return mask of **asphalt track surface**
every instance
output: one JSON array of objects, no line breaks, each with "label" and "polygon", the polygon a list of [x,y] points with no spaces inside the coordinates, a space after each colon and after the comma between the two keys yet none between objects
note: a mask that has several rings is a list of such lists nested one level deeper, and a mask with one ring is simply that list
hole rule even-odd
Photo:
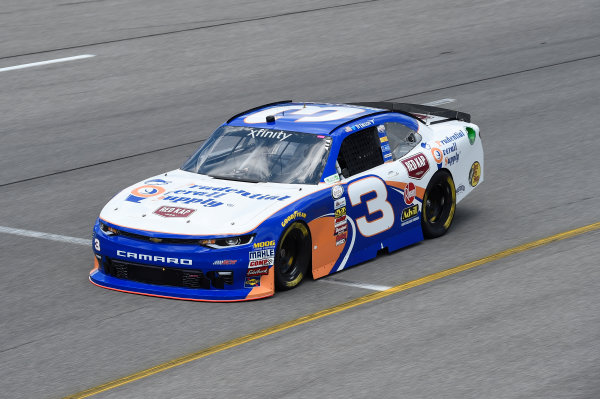
[{"label": "asphalt track surface", "polygon": [[[152,175],[178,167],[221,122],[241,110],[280,99],[340,102],[386,100],[423,103],[443,98],[457,99],[451,106],[470,113],[481,128],[486,154],[486,181],[459,206],[450,234],[387,255],[327,278],[392,287],[528,243],[600,221],[599,137],[600,113],[600,2],[588,1],[290,1],[27,1],[7,0],[0,11],[0,226],[89,239],[92,225],[104,203],[121,188]],[[8,398],[57,398],[89,390],[99,398],[306,398],[310,397],[387,398],[599,398],[600,394],[600,229],[594,228],[585,233],[491,261],[477,267],[298,325],[151,375],[98,393],[93,388],[176,359],[371,294],[367,289],[313,280],[267,300],[233,304],[193,303],[111,292],[91,285],[86,278],[93,259],[89,246],[0,233],[0,396]],[[96,57],[15,70],[3,68],[85,54]]]}]

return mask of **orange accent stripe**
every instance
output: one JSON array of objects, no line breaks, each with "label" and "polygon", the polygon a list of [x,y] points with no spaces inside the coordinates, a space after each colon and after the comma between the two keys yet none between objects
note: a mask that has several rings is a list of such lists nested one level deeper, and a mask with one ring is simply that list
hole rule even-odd
[{"label": "orange accent stripe", "polygon": [[247,297],[248,300],[255,299],[263,298],[273,296],[275,292],[274,275],[274,265],[269,270],[269,274],[261,276],[260,281],[260,286],[252,288],[250,292]]},{"label": "orange accent stripe", "polygon": [[[406,182],[386,181],[386,184],[403,190],[407,184]],[[417,197],[421,199],[424,197],[425,192],[425,188],[418,186],[415,184],[416,189]]]},{"label": "orange accent stripe", "polygon": [[311,232],[312,240],[312,268],[313,278],[317,279],[328,274],[340,256],[346,244],[342,245],[336,246],[336,239],[334,235],[334,231],[335,218],[328,216],[315,219],[308,223]]}]

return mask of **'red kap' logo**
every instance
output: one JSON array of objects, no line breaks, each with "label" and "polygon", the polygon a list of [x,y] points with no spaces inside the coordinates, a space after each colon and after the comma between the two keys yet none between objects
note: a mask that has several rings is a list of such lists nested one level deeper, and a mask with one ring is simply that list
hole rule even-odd
[{"label": "'red kap' logo", "polygon": [[162,206],[153,212],[153,213],[163,217],[187,217],[194,213],[195,209],[177,207],[167,206]]},{"label": "'red kap' logo", "polygon": [[419,153],[401,161],[405,167],[408,173],[409,177],[416,179],[421,179],[425,173],[429,170],[429,164],[425,154]]}]

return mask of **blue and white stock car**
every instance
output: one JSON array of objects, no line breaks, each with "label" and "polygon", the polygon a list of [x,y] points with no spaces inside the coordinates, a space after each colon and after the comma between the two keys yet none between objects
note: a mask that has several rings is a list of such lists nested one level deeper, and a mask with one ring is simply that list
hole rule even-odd
[{"label": "blue and white stock car", "polygon": [[393,251],[424,239],[443,235],[451,225],[457,204],[483,180],[483,150],[478,126],[471,123],[469,114],[429,106],[385,102],[348,104],[297,103],[288,101],[264,105],[234,116],[216,130],[180,169],[149,178],[122,191],[104,207],[94,227],[93,246],[95,267],[90,274],[91,282],[102,287],[125,292],[179,299],[207,301],[237,301],[263,298],[296,286],[309,275],[316,279],[374,258],[381,249]]}]

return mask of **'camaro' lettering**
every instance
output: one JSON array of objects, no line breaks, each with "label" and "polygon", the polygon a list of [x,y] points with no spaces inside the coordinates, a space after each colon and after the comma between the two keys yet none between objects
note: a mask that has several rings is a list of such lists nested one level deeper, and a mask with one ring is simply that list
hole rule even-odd
[{"label": "'camaro' lettering", "polygon": [[146,254],[140,254],[132,252],[128,252],[121,250],[117,250],[117,256],[125,258],[132,258],[137,260],[159,262],[165,263],[169,264],[170,263],[182,265],[192,265],[192,260],[183,258],[166,258],[162,256],[154,256]]}]

